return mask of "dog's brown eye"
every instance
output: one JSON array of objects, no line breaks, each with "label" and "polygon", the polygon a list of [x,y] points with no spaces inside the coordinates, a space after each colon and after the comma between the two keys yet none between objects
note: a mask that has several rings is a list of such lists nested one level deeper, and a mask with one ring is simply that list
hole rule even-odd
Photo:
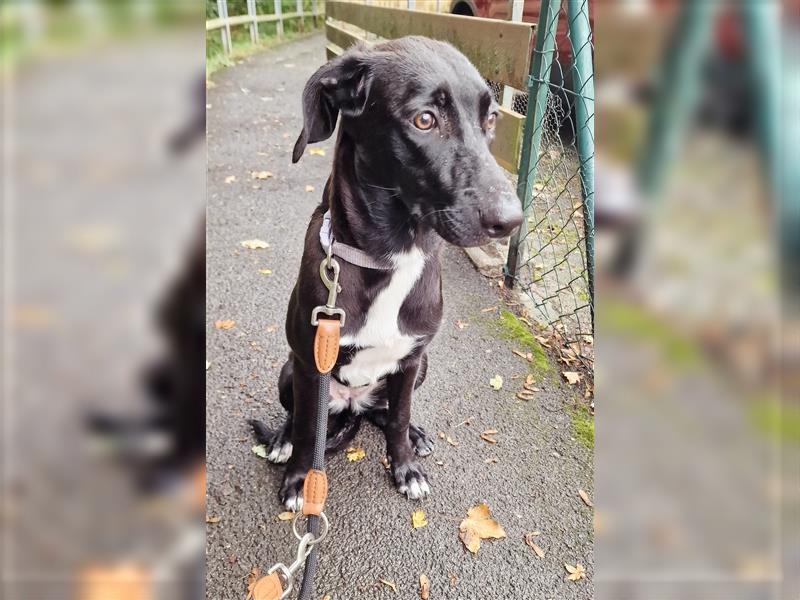
[{"label": "dog's brown eye", "polygon": [[492,130],[495,128],[497,119],[497,115],[496,113],[493,113],[489,114],[486,120],[486,127],[487,129]]},{"label": "dog's brown eye", "polygon": [[425,111],[415,116],[414,120],[414,124],[418,129],[423,130],[429,130],[433,128],[436,122],[434,115],[430,111]]}]

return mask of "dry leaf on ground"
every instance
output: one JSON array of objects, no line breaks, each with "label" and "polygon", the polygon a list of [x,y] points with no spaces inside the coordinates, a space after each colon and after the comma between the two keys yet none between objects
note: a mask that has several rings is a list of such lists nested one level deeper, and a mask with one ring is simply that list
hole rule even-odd
[{"label": "dry leaf on ground", "polygon": [[291,520],[295,518],[296,513],[291,511],[283,511],[285,512],[281,512],[278,516],[279,521],[287,521]]},{"label": "dry leaf on ground", "polygon": [[455,320],[455,325],[461,330],[462,330],[469,325],[469,323],[460,319]]},{"label": "dry leaf on ground", "polygon": [[500,460],[496,457],[491,457],[484,460],[484,463],[489,464],[495,464]]},{"label": "dry leaf on ground", "polygon": [[454,447],[458,447],[459,443],[449,436],[447,436],[446,439],[447,443]]},{"label": "dry leaf on ground", "polygon": [[365,452],[363,448],[349,447],[346,451],[346,457],[348,461],[353,462],[357,462],[363,460],[365,457]]},{"label": "dry leaf on ground", "polygon": [[206,516],[206,523],[213,524],[219,523],[221,521],[221,517],[217,516]]},{"label": "dry leaf on ground", "polygon": [[482,313],[486,313],[495,311],[499,308],[496,306],[491,306],[493,307],[488,307],[481,310]]},{"label": "dry leaf on ground", "polygon": [[468,510],[468,517],[463,520],[459,527],[459,537],[464,545],[471,553],[476,554],[480,547],[480,543],[482,539],[500,539],[506,537],[503,527],[495,520],[491,516],[489,507],[485,504],[480,504]]},{"label": "dry leaf on ground", "polygon": [[411,514],[412,528],[417,529],[427,526],[428,522],[424,511],[420,510],[416,510]]},{"label": "dry leaf on ground", "polygon": [[251,179],[265,180],[274,177],[274,174],[268,171],[251,171]]},{"label": "dry leaf on ground", "polygon": [[229,330],[235,326],[235,321],[227,319],[225,320],[217,320],[214,324],[215,328],[223,330]]},{"label": "dry leaf on ground", "polygon": [[429,600],[430,596],[430,581],[426,575],[422,574],[419,579],[420,583],[420,589],[419,593],[421,600]]},{"label": "dry leaf on ground", "polygon": [[501,375],[496,375],[490,379],[489,384],[494,390],[500,390],[503,385],[503,379]]},{"label": "dry leaf on ground", "polygon": [[226,184],[229,184],[236,181],[237,179],[235,175],[229,175],[231,176],[227,176],[224,181],[225,181]]},{"label": "dry leaf on ground", "polygon": [[535,397],[532,391],[530,391],[525,390],[517,393],[516,396],[518,399],[526,401],[533,400]]},{"label": "dry leaf on ground", "polygon": [[253,590],[257,581],[259,580],[260,576],[260,569],[256,565],[251,571],[248,575],[248,591],[247,600],[251,599],[253,595]]},{"label": "dry leaf on ground", "polygon": [[579,495],[585,504],[590,507],[593,507],[593,503],[589,496],[588,495],[583,489],[579,489],[578,491]]},{"label": "dry leaf on ground", "polygon": [[532,549],[539,558],[544,558],[545,554],[542,548],[537,545],[534,541],[534,539],[540,532],[532,532],[524,534],[524,540],[527,545]]},{"label": "dry leaf on ground", "polygon": [[579,563],[574,566],[564,563],[565,570],[570,574],[566,576],[566,580],[575,581],[585,578],[585,570],[583,566]]},{"label": "dry leaf on ground", "polygon": [[379,579],[379,582],[385,586],[389,587],[393,590],[396,595],[397,593],[397,589],[396,584],[388,580],[384,579]]},{"label": "dry leaf on ground", "polygon": [[496,444],[497,440],[493,436],[497,434],[497,430],[493,429],[489,429],[481,433],[479,437],[486,442],[492,444]]},{"label": "dry leaf on ground", "polygon": [[315,188],[311,185],[306,185],[305,187],[305,191],[308,192],[313,192]]},{"label": "dry leaf on ground", "polygon": [[321,148],[317,147],[311,147],[313,148],[309,148],[308,153],[310,155],[325,156],[325,150]]},{"label": "dry leaf on ground", "polygon": [[260,249],[265,249],[270,247],[269,243],[265,241],[258,239],[251,239],[249,240],[245,240],[240,242],[241,246],[251,250]]},{"label": "dry leaf on ground", "polygon": [[259,269],[258,272],[263,275],[270,275],[273,273],[271,269]]},{"label": "dry leaf on ground", "polygon": [[579,372],[567,371],[561,373],[570,385],[574,385],[580,382],[581,378]]},{"label": "dry leaf on ground", "polygon": [[262,444],[258,445],[256,445],[251,448],[251,451],[258,456],[262,458],[267,458],[267,455],[266,446]]}]

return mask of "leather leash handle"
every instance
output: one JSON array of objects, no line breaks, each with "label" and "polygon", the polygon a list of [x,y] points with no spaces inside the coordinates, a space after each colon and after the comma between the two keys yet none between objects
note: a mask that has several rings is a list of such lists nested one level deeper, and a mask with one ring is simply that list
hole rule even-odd
[{"label": "leather leash handle", "polygon": [[337,319],[319,319],[317,326],[314,343],[314,356],[316,366],[320,374],[326,374],[331,372],[336,363],[338,356],[340,344],[340,338],[341,322]]},{"label": "leather leash handle", "polygon": [[257,580],[251,590],[253,600],[280,600],[283,593],[283,589],[279,574],[275,572]]}]

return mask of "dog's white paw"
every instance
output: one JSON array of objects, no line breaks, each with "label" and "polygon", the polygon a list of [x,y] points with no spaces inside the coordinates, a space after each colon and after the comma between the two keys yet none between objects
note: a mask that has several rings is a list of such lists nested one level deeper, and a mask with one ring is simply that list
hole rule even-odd
[{"label": "dog's white paw", "polygon": [[431,490],[425,474],[419,464],[413,462],[392,467],[392,472],[396,487],[399,493],[405,494],[409,499],[414,500],[423,499],[430,495]]},{"label": "dog's white paw", "polygon": [[273,445],[267,458],[271,462],[277,464],[285,464],[290,458],[294,447],[290,441],[282,441]]}]

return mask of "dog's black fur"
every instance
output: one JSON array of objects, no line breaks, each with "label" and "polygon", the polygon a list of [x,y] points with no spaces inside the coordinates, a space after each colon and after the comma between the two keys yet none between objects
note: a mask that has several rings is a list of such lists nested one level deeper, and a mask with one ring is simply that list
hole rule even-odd
[{"label": "dog's black fur", "polygon": [[[318,237],[324,214],[330,207],[335,240],[359,248],[371,256],[384,258],[414,251],[424,254],[424,265],[395,316],[399,333],[414,338],[413,348],[381,376],[369,406],[330,415],[328,450],[339,449],[354,437],[363,416],[384,431],[393,478],[398,489],[415,499],[428,493],[427,477],[415,457],[432,452],[432,439],[409,422],[412,393],[424,380],[427,367],[426,348],[440,326],[442,314],[441,240],[461,246],[476,246],[509,234],[523,219],[518,200],[489,151],[497,110],[486,83],[468,60],[451,45],[419,37],[407,37],[370,47],[356,46],[320,68],[308,81],[303,94],[304,127],[294,148],[293,163],[303,155],[307,144],[330,138],[341,115],[332,173],[326,185],[322,202],[313,214],[306,235],[300,273],[289,303],[285,332],[292,351],[279,379],[280,399],[289,416],[278,432],[271,432],[258,422],[253,423],[257,435],[274,457],[281,448],[292,448],[280,492],[281,501],[291,508],[299,508],[304,477],[311,464],[319,380],[313,357],[314,328],[310,323],[312,308],[326,303],[327,291],[320,280],[319,267],[325,256]],[[379,293],[389,285],[395,272],[365,269],[340,260],[342,290],[337,303],[348,315],[342,336],[354,336],[364,327],[368,312]],[[343,345],[332,377],[343,383],[341,369],[355,360],[362,347]],[[436,119],[433,128],[419,128],[418,115],[427,111]]]}]

